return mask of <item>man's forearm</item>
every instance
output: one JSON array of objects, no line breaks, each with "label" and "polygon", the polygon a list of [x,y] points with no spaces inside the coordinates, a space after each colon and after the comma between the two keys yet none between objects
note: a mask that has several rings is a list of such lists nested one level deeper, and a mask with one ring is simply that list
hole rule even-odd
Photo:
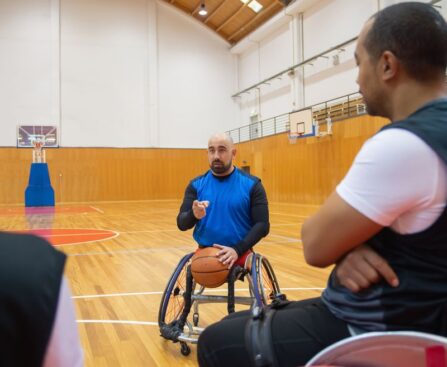
[{"label": "man's forearm", "polygon": [[194,227],[198,220],[194,215],[192,209],[193,202],[197,199],[197,193],[193,186],[189,184],[185,191],[185,195],[177,218],[177,226],[181,231],[185,231]]},{"label": "man's forearm", "polygon": [[189,229],[193,228],[198,221],[195,217],[193,213],[192,209],[189,210],[184,212],[180,212],[177,217],[177,225],[180,230],[185,231]]},{"label": "man's forearm", "polygon": [[249,250],[264,237],[269,233],[269,222],[257,222],[248,233],[243,240],[238,243],[234,248],[239,256]]}]

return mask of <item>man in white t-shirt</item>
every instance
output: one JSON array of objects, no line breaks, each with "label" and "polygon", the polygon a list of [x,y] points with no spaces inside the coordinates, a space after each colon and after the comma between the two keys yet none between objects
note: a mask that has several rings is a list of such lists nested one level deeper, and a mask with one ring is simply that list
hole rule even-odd
[{"label": "man in white t-shirt", "polygon": [[200,366],[265,366],[269,365],[288,366],[304,365],[313,355],[337,341],[357,333],[387,330],[416,330],[447,336],[447,99],[445,93],[445,72],[447,64],[447,24],[441,15],[429,4],[411,2],[392,5],[377,13],[365,25],[359,36],[355,56],[359,70],[357,80],[369,114],[389,118],[392,122],[365,143],[346,176],[316,214],[303,223],[302,238],[305,257],[309,264],[320,267],[336,266],[321,297],[289,304],[279,309],[263,322],[252,321],[247,313],[231,315],[206,329],[199,338],[198,357]]}]

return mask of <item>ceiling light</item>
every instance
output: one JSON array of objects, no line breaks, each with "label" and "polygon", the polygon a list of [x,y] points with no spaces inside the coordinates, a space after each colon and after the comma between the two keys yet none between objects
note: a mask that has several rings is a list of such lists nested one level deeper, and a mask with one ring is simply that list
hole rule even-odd
[{"label": "ceiling light", "polygon": [[258,1],[254,0],[253,0],[248,4],[248,8],[249,6],[254,12],[258,13],[263,7]]},{"label": "ceiling light", "polygon": [[206,16],[208,13],[206,9],[205,4],[203,1],[200,6],[200,10],[199,10],[198,14],[202,16]]},{"label": "ceiling light", "polygon": [[240,0],[243,4],[247,4],[250,0]]}]

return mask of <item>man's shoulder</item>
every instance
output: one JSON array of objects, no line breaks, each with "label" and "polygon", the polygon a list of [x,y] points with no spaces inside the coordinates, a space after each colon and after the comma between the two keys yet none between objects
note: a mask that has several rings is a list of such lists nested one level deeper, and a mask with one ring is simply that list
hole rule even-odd
[{"label": "man's shoulder", "polygon": [[65,259],[65,255],[61,252],[57,250],[45,239],[35,235],[31,234],[0,232],[0,251],[4,257],[9,256],[13,258],[17,253],[21,254],[26,253],[30,259],[38,255],[46,256],[61,256]]},{"label": "man's shoulder", "polygon": [[191,179],[190,184],[192,184],[202,181],[207,178],[210,172],[209,170],[204,173]]},{"label": "man's shoulder", "polygon": [[261,179],[256,176],[249,174],[249,173],[242,170],[238,168],[236,168],[237,171],[239,175],[245,179],[252,181],[254,182],[252,183],[257,183],[261,181]]},{"label": "man's shoulder", "polygon": [[428,155],[432,156],[436,152],[430,143],[430,140],[425,138],[424,134],[419,134],[411,129],[407,129],[396,126],[396,128],[390,128],[380,131],[367,141],[361,149],[360,153],[371,155],[371,159],[380,159],[393,162],[398,161],[397,157],[402,156],[405,161],[416,159],[422,155],[426,156]]},{"label": "man's shoulder", "polygon": [[[10,233],[2,232],[0,235],[0,258],[1,262],[0,271],[0,281],[4,281],[5,277],[14,278],[17,284],[21,284],[25,287],[36,285],[34,280],[40,281],[43,279],[47,280],[50,279],[58,281],[54,274],[62,275],[66,257],[66,255],[56,249],[48,242],[44,239],[35,235]],[[25,272],[20,269],[27,269]]]},{"label": "man's shoulder", "polygon": [[53,248],[47,241],[40,237],[36,236],[32,234],[18,233],[4,232],[0,232],[0,244],[3,248],[10,247],[15,248],[24,246],[28,246],[31,244],[40,248],[53,250]]}]

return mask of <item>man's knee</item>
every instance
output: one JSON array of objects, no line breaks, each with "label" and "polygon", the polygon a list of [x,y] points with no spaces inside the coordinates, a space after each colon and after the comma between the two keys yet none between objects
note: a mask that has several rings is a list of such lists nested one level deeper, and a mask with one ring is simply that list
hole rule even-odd
[{"label": "man's knee", "polygon": [[198,340],[197,349],[197,354],[199,366],[203,367],[216,365],[212,361],[212,351],[220,344],[218,340],[220,333],[219,329],[220,329],[219,323],[216,323],[205,328],[201,333]]},{"label": "man's knee", "polygon": [[234,317],[230,319],[225,319],[209,326],[200,334],[198,342],[197,353],[200,367],[221,366],[249,366],[249,356],[246,350],[245,339],[245,326],[250,317]]}]

